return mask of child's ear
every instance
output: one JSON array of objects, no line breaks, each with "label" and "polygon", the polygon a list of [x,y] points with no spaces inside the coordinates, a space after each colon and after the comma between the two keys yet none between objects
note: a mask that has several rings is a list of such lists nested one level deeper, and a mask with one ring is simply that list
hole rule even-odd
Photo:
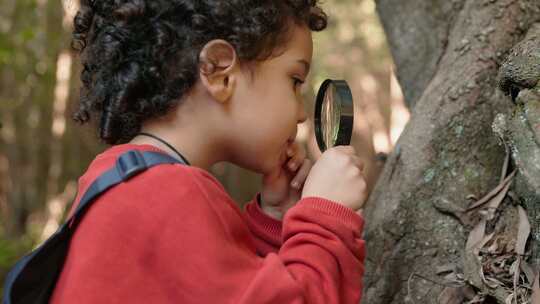
[{"label": "child's ear", "polygon": [[225,102],[232,96],[236,82],[237,65],[238,65],[236,52],[233,46],[225,40],[217,39],[209,42],[204,46],[200,54],[199,63],[199,70],[201,82],[212,96],[219,102]]}]

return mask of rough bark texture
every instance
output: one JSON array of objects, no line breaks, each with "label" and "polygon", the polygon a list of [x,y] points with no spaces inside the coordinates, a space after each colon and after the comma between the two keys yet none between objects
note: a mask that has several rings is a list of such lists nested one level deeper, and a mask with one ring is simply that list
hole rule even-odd
[{"label": "rough bark texture", "polygon": [[500,84],[501,89],[515,98],[515,107],[511,116],[498,115],[494,124],[494,129],[512,147],[512,158],[518,170],[515,186],[515,191],[522,201],[527,210],[531,227],[531,249],[534,263],[536,267],[540,266],[540,23],[536,23],[528,32],[524,40],[513,48],[508,58],[504,63],[499,72]]},{"label": "rough bark texture", "polygon": [[[366,207],[367,225],[365,235],[367,243],[367,260],[363,303],[436,303],[444,287],[436,273],[437,266],[451,264],[463,269],[463,253],[467,236],[476,219],[471,219],[470,225],[464,225],[453,215],[469,206],[468,195],[481,197],[498,184],[505,151],[492,129],[492,122],[498,113],[508,114],[514,109],[510,99],[498,89],[497,75],[501,64],[507,57],[511,48],[521,40],[534,22],[540,20],[540,3],[536,0],[498,0],[430,1],[429,6],[422,0],[381,0],[376,3],[396,61],[398,76],[412,111],[412,118],[391,155]],[[419,46],[423,50],[420,55],[412,46]]]}]

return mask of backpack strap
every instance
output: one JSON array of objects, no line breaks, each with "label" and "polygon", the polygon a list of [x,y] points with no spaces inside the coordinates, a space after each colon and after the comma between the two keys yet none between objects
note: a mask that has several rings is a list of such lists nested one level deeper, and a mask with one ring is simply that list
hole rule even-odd
[{"label": "backpack strap", "polygon": [[82,197],[76,210],[71,218],[67,222],[70,226],[76,226],[91,203],[95,198],[110,188],[120,183],[128,180],[139,173],[148,169],[156,165],[165,164],[184,164],[186,163],[165,153],[131,150],[122,154],[117,160],[114,167],[110,169],[97,178],[89,187]]},{"label": "backpack strap", "polygon": [[145,151],[131,150],[119,156],[114,166],[96,179],[89,187],[82,197],[76,210],[73,214],[57,231],[35,250],[25,256],[16,263],[6,277],[2,304],[24,304],[47,303],[51,295],[66,258],[71,237],[86,212],[98,196],[117,184],[124,182],[138,174],[154,166],[162,164],[185,164],[184,162],[163,153]]}]

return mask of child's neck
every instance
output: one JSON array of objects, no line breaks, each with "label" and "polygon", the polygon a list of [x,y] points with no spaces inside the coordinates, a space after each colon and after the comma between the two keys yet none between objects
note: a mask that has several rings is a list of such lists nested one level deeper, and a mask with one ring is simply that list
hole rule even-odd
[{"label": "child's neck", "polygon": [[[193,166],[209,171],[210,167],[221,160],[221,156],[215,153],[220,150],[210,141],[208,137],[201,136],[200,133],[194,132],[174,130],[174,133],[168,130],[153,127],[149,128],[143,128],[142,132],[156,136],[169,144],[173,147]],[[132,144],[142,144],[154,146],[164,151],[170,155],[178,159],[179,157],[176,152],[163,143],[156,139],[146,136],[139,135],[133,138],[129,143]]]},{"label": "child's neck", "polygon": [[[165,141],[173,147],[193,166],[209,171],[210,167],[216,163],[230,160],[229,149],[224,138],[229,135],[227,128],[220,127],[224,124],[222,114],[223,106],[210,99],[202,88],[192,90],[181,100],[175,108],[171,109],[166,115],[144,121],[140,131],[156,136]],[[145,136],[137,136],[129,142],[135,144],[144,144],[156,146],[174,157],[179,158],[176,153],[158,140]]]}]

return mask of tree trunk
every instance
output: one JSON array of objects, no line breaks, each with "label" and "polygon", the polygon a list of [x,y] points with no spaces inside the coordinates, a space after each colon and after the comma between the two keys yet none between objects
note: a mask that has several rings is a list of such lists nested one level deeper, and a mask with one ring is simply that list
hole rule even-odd
[{"label": "tree trunk", "polygon": [[[57,62],[60,51],[69,47],[69,36],[62,26],[63,11],[61,2],[51,1],[39,3],[11,0],[6,2],[9,32],[0,38],[0,47],[4,46],[3,50],[7,52],[9,60],[5,62],[0,61],[0,75],[1,79],[0,98],[2,105],[0,112],[0,120],[4,126],[0,133],[0,157],[3,163],[1,187],[6,193],[0,194],[0,217],[1,230],[7,238],[17,240],[26,234],[30,221],[35,229],[43,220],[43,213],[48,199],[62,192],[68,180],[80,175],[80,162],[70,164],[72,168],[66,168],[59,164],[62,160],[77,159],[77,154],[63,155],[62,141],[71,139],[73,145],[79,145],[81,134],[74,134],[67,138],[63,134],[53,137],[53,122],[61,113],[54,112],[55,92],[57,85]],[[61,174],[70,170],[70,176]],[[94,150],[86,154],[96,154]],[[85,161],[90,157],[84,156]]]},{"label": "tree trunk", "polygon": [[[498,70],[510,51],[525,35],[533,23],[540,20],[540,3],[536,0],[489,0],[421,1],[378,0],[377,9],[388,37],[397,68],[397,74],[407,102],[412,111],[411,119],[388,160],[381,176],[366,206],[365,214],[367,221],[365,235],[367,250],[365,285],[363,303],[440,303],[443,290],[449,285],[436,273],[449,265],[455,266],[455,272],[473,282],[475,278],[469,277],[465,246],[469,231],[481,221],[480,216],[463,213],[470,205],[470,197],[481,198],[499,183],[505,156],[505,148],[492,130],[492,123],[497,113],[510,114],[513,108],[511,100],[498,89]],[[489,293],[496,301],[501,302],[501,294]],[[484,286],[474,286],[483,290]]]},{"label": "tree trunk", "polygon": [[511,117],[499,114],[494,123],[494,129],[512,148],[512,157],[515,165],[519,170],[516,178],[515,189],[527,211],[529,220],[532,225],[531,234],[531,244],[532,264],[538,268],[540,264],[540,51],[540,23],[536,23],[528,32],[526,38],[513,48],[509,57],[499,71],[500,87],[511,95],[516,105]]}]

